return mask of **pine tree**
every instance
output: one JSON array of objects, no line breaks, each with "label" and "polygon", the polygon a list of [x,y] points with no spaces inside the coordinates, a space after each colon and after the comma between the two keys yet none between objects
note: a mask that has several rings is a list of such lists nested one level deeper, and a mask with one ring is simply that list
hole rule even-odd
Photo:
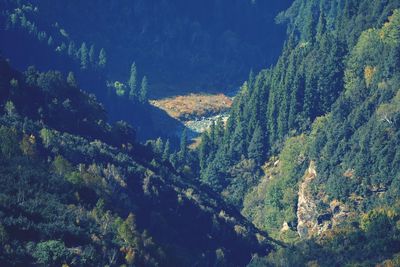
[{"label": "pine tree", "polygon": [[93,45],[91,45],[89,52],[89,60],[91,65],[94,65],[95,63],[95,46]]},{"label": "pine tree", "polygon": [[200,169],[203,170],[206,168],[207,164],[207,160],[211,151],[211,144],[209,134],[206,132],[202,133],[201,142],[199,149],[199,153]]},{"label": "pine tree", "polygon": [[209,134],[206,132],[205,131],[205,135],[201,137],[207,138],[210,139],[206,141],[209,141],[211,144],[211,146],[216,148],[218,144],[217,143],[217,132],[216,125],[213,121],[210,127]]},{"label": "pine tree", "polygon": [[139,98],[140,102],[145,103],[148,99],[148,83],[147,78],[148,77],[144,76],[141,83],[140,95]]},{"label": "pine tree", "polygon": [[53,46],[54,42],[52,37],[51,35],[48,39],[48,43],[47,41],[48,45],[49,46]]},{"label": "pine tree", "polygon": [[182,162],[186,161],[187,157],[187,152],[188,154],[187,147],[188,143],[187,142],[187,128],[184,128],[183,132],[182,132],[180,144],[179,159]]},{"label": "pine tree", "polygon": [[106,67],[107,61],[106,51],[102,48],[100,51],[99,56],[98,64],[100,68],[104,69]]},{"label": "pine tree", "polygon": [[219,143],[223,138],[225,130],[225,124],[222,118],[221,117],[217,119],[215,130],[216,136],[215,140],[215,144],[219,144]]},{"label": "pine tree", "polygon": [[131,66],[130,73],[130,77],[128,83],[130,89],[129,94],[129,99],[132,100],[136,99],[139,97],[137,87],[137,69],[136,64],[134,61]]},{"label": "pine tree", "polygon": [[158,138],[157,139],[155,143],[155,148],[154,146],[155,153],[159,154],[160,156],[163,152],[164,148],[164,144],[161,138],[160,137]]},{"label": "pine tree", "polygon": [[5,111],[8,116],[12,117],[17,115],[17,113],[14,103],[11,101],[7,101],[4,108]]},{"label": "pine tree", "polygon": [[317,27],[316,35],[316,39],[317,41],[321,41],[321,38],[326,29],[326,22],[325,17],[323,11],[321,11],[318,22]]},{"label": "pine tree", "polygon": [[232,155],[232,159],[236,160],[240,160],[241,156],[246,154],[245,132],[241,121],[239,120],[236,127],[230,143],[230,155]]},{"label": "pine tree", "polygon": [[251,140],[250,143],[248,150],[248,157],[255,160],[257,164],[262,164],[262,162],[264,155],[264,142],[263,133],[260,126],[257,125]]},{"label": "pine tree", "polygon": [[77,87],[77,83],[73,72],[69,72],[68,76],[67,77],[67,83],[72,87]]},{"label": "pine tree", "polygon": [[165,144],[164,149],[162,156],[162,160],[165,161],[167,161],[169,159],[170,153],[170,144],[169,139],[168,139]]},{"label": "pine tree", "polygon": [[76,49],[75,44],[72,40],[69,44],[67,52],[70,57],[75,58],[76,56]]},{"label": "pine tree", "polygon": [[253,71],[251,68],[249,75],[248,84],[248,88],[249,86],[250,90],[252,90],[254,85],[255,80],[255,76]]},{"label": "pine tree", "polygon": [[80,52],[81,68],[81,69],[86,70],[88,66],[88,50],[85,42],[83,42],[79,51]]}]

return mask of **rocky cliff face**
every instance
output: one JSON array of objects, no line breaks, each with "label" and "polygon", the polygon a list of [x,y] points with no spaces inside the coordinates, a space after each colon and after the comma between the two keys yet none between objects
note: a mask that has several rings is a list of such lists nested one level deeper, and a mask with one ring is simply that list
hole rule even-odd
[{"label": "rocky cliff face", "polygon": [[310,232],[315,232],[318,226],[317,221],[318,215],[317,208],[317,204],[315,199],[312,195],[310,191],[310,185],[317,175],[315,167],[315,163],[312,161],[304,176],[303,180],[299,187],[298,199],[297,216],[298,221],[297,230],[301,238],[307,237],[312,233]]},{"label": "rocky cliff face", "polygon": [[336,225],[341,223],[349,216],[350,212],[348,207],[336,200],[329,202],[326,194],[320,191],[314,192],[312,190],[314,181],[317,176],[317,172],[315,162],[311,160],[309,167],[306,171],[299,188],[298,196],[297,217],[298,222],[297,227],[297,232],[301,238],[308,238],[317,236]]}]

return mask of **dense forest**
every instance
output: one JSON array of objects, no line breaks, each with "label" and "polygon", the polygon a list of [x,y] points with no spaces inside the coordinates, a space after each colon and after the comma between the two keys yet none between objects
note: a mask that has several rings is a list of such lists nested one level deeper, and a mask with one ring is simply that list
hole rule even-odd
[{"label": "dense forest", "polygon": [[153,152],[151,145],[141,145],[135,141],[135,132],[131,126],[121,121],[113,125],[107,124],[105,111],[95,98],[83,92],[69,79],[54,71],[41,73],[31,68],[22,74],[14,70],[2,58],[0,62],[2,111],[0,133],[0,170],[1,174],[0,233],[1,246],[0,261],[4,266],[38,265],[51,266],[66,264],[73,266],[114,266],[123,264],[144,266],[185,266],[193,264],[201,266],[224,265],[245,265],[254,253],[264,254],[273,247],[269,237],[250,223],[233,207],[226,204],[210,190],[193,181],[187,173],[176,172],[168,161],[163,159]]},{"label": "dense forest", "polygon": [[[233,5],[224,1],[203,1],[201,5],[195,4],[196,1],[144,1],[140,0],[111,2],[107,1],[61,1],[5,0],[0,3],[0,38],[8,41],[0,43],[0,49],[21,71],[32,65],[43,71],[51,69],[59,70],[66,75],[72,71],[82,88],[94,94],[105,106],[112,121],[124,120],[135,126],[140,140],[155,139],[159,136],[176,141],[176,136],[183,130],[181,125],[147,103],[148,98],[176,95],[185,92],[235,91],[251,69],[258,69],[265,65],[271,65],[279,55],[284,37],[284,27],[274,24],[275,15],[281,10],[289,6],[290,0],[275,1],[271,4],[239,0]],[[257,29],[259,25],[263,25],[261,34]],[[143,83],[147,89],[142,91]],[[140,114],[149,114],[146,118]],[[241,20],[235,19],[240,15]]]},{"label": "dense forest", "polygon": [[[4,0],[0,17],[3,55],[0,60],[0,264],[7,266],[265,266],[400,266],[400,0],[313,0],[273,1],[246,0],[169,1],[28,1]],[[236,86],[239,81],[242,85],[234,98],[227,121],[220,118],[197,138],[183,125],[148,103],[150,97],[203,90],[222,90]]]},{"label": "dense forest", "polygon": [[254,266],[275,265],[293,266],[312,264],[327,266],[340,266],[355,264],[371,266],[394,256],[387,264],[399,264],[399,257],[394,255],[400,252],[399,225],[399,183],[400,179],[399,128],[399,80],[400,22],[399,1],[323,1],[305,1],[295,1],[288,10],[280,14],[277,19],[288,24],[288,36],[283,52],[276,65],[255,75],[251,74],[238,95],[226,126],[217,125],[208,132],[204,133],[198,153],[201,167],[200,174],[201,180],[216,190],[230,203],[234,205],[259,228],[265,230],[274,237],[294,245],[293,249],[282,249],[266,258],[253,262]]},{"label": "dense forest", "polygon": [[[23,28],[31,34],[37,34],[39,39],[51,46],[52,50],[72,55],[74,50],[82,49],[83,43],[91,54],[83,65],[90,65],[94,62],[106,73],[108,78],[121,81],[133,62],[138,64],[141,75],[148,75],[152,78],[153,96],[170,95],[176,92],[200,90],[230,90],[237,87],[251,69],[259,69],[266,65],[271,65],[279,55],[285,35],[285,27],[273,24],[276,14],[290,5],[290,0],[271,1],[225,0],[186,1],[182,0],[167,1],[127,0],[115,2],[102,0],[90,1],[62,1],[4,0],[7,7],[6,18],[14,27]],[[16,65],[36,64],[35,55],[30,54],[24,59],[16,59]],[[10,57],[17,52],[24,53],[23,44],[20,51],[4,44],[2,48],[10,52]],[[7,33],[6,38],[12,38],[15,42],[21,37]],[[46,67],[49,62],[39,60]],[[62,68],[63,63],[53,67]]]}]

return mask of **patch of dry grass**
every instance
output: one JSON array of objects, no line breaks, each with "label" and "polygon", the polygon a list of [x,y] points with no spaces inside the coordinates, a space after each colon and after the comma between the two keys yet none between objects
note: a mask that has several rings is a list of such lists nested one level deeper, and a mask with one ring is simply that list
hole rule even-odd
[{"label": "patch of dry grass", "polygon": [[151,104],[166,111],[170,116],[184,121],[203,117],[215,115],[225,111],[229,110],[232,105],[232,100],[228,97],[223,94],[209,95],[193,94],[183,96],[179,96],[157,100],[152,100]]}]

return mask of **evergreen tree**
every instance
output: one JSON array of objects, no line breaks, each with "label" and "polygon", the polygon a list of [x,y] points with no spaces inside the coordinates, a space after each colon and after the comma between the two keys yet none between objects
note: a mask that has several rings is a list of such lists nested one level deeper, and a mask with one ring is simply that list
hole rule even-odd
[{"label": "evergreen tree", "polygon": [[250,89],[251,91],[254,85],[255,78],[253,70],[251,69],[250,73],[249,74],[248,85]]},{"label": "evergreen tree", "polygon": [[170,144],[169,139],[168,139],[165,144],[164,149],[162,156],[162,160],[165,161],[167,161],[169,159],[170,153]]},{"label": "evergreen tree", "polygon": [[94,65],[95,63],[95,46],[93,45],[91,45],[89,52],[89,60],[91,65]]},{"label": "evergreen tree", "polygon": [[206,139],[205,141],[208,142],[212,149],[216,148],[218,144],[217,143],[217,127],[215,123],[213,121],[210,127],[209,133],[205,132],[205,135],[201,137],[207,138]]},{"label": "evergreen tree", "polygon": [[107,61],[106,51],[102,48],[100,51],[99,55],[98,64],[100,68],[104,69],[106,67]]},{"label": "evergreen tree", "polygon": [[160,155],[162,154],[164,149],[164,145],[162,140],[160,137],[158,138],[157,139],[154,146],[155,154],[156,152],[159,156]]},{"label": "evergreen tree", "polygon": [[16,116],[17,112],[14,104],[12,101],[7,101],[5,105],[4,109],[7,115],[11,117]]},{"label": "evergreen tree", "polygon": [[262,164],[262,162],[264,155],[264,146],[263,133],[260,126],[257,126],[252,137],[248,150],[248,157],[255,160],[257,164]]},{"label": "evergreen tree", "polygon": [[238,122],[231,140],[230,143],[230,155],[232,155],[232,159],[236,160],[240,159],[242,155],[245,155],[246,151],[246,140],[243,126],[241,121],[238,121]]},{"label": "evergreen tree", "polygon": [[316,39],[318,41],[320,41],[322,36],[325,31],[326,23],[325,17],[323,11],[321,11],[318,22],[317,26]]},{"label": "evergreen tree", "polygon": [[148,83],[147,78],[148,77],[144,76],[141,83],[140,95],[139,98],[140,102],[145,103],[148,99]]},{"label": "evergreen tree", "polygon": [[206,132],[204,132],[201,137],[201,143],[199,149],[199,153],[200,169],[203,170],[206,168],[207,164],[207,160],[211,151],[211,141],[208,133]]},{"label": "evergreen tree", "polygon": [[181,138],[180,144],[179,159],[182,162],[186,161],[187,157],[188,150],[187,145],[188,147],[187,132],[187,128],[185,127],[182,133]]},{"label": "evergreen tree", "polygon": [[216,123],[215,130],[216,136],[214,142],[215,144],[219,144],[222,139],[223,139],[225,131],[225,124],[222,118],[220,118],[222,117],[218,118]]},{"label": "evergreen tree", "polygon": [[72,41],[71,41],[68,46],[68,48],[67,52],[70,57],[75,58],[76,56],[76,50],[75,43]]},{"label": "evergreen tree", "polygon": [[77,83],[73,72],[69,72],[67,78],[67,83],[72,87],[77,87]]},{"label": "evergreen tree", "polygon": [[140,96],[138,95],[137,82],[137,69],[136,64],[134,61],[131,66],[130,73],[130,77],[128,83],[130,89],[129,94],[129,99],[132,100],[136,99]]},{"label": "evergreen tree", "polygon": [[47,41],[48,45],[49,46],[53,46],[54,42],[52,37],[51,35],[48,39],[48,43]]},{"label": "evergreen tree", "polygon": [[85,42],[83,42],[79,51],[80,53],[80,62],[81,68],[82,70],[86,70],[88,67],[88,50]]}]

